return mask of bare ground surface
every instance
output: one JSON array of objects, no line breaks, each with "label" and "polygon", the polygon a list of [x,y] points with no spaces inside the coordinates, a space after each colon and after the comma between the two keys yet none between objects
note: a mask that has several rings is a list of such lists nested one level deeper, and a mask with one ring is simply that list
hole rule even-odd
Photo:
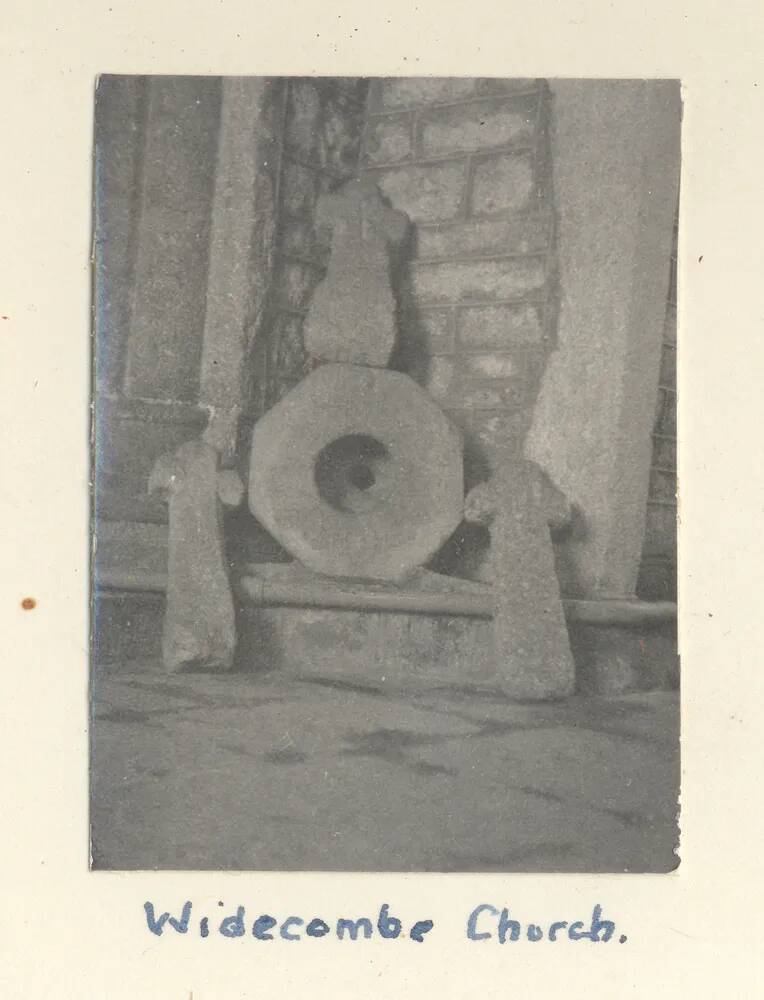
[{"label": "bare ground surface", "polygon": [[679,702],[677,693],[657,692],[606,699],[576,698],[561,703],[521,704],[473,690],[446,690],[398,694],[339,680],[266,678],[246,674],[166,676],[147,672],[99,676],[94,686],[91,826],[93,866],[102,869],[167,869],[574,872],[669,871],[676,866],[679,765]]}]

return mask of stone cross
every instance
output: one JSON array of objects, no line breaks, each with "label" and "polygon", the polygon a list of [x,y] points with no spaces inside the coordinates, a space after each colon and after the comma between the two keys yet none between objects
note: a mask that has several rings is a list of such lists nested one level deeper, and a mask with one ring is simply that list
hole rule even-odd
[{"label": "stone cross", "polygon": [[492,479],[475,487],[465,500],[465,520],[487,526],[490,532],[490,549],[483,573],[495,590],[494,641],[497,668],[503,690],[511,697],[541,699],[567,696],[573,692],[575,671],[555,568],[550,526],[563,524],[567,513],[565,499],[544,477],[537,465],[520,457],[503,456]]},{"label": "stone cross", "polygon": [[215,447],[200,438],[183,444],[174,452],[158,458],[149,480],[149,492],[162,491],[169,502],[169,553],[167,599],[162,646],[163,663],[168,671],[199,670],[224,671],[232,668],[236,638],[233,601],[229,582],[222,530],[222,505],[237,506],[243,497],[243,486],[236,471],[219,469],[219,454]]},{"label": "stone cross", "polygon": [[339,193],[321,196],[317,205],[316,220],[317,227],[331,230],[331,254],[326,277],[316,290],[304,328],[304,343],[308,355],[319,361],[384,367],[388,364],[395,342],[395,301],[390,287],[389,260],[390,247],[402,243],[409,221],[405,214],[387,206],[374,182],[365,178],[348,182]]}]

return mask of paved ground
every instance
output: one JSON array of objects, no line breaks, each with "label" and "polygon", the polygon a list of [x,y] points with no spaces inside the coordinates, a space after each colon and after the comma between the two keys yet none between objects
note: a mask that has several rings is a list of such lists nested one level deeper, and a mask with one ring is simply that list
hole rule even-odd
[{"label": "paved ground", "polygon": [[92,851],[96,868],[498,871],[667,871],[676,865],[678,762],[678,695],[666,692],[542,705],[518,704],[474,691],[444,690],[415,696],[390,694],[334,680],[270,680],[251,675],[166,677],[156,673],[99,677],[94,689]]}]

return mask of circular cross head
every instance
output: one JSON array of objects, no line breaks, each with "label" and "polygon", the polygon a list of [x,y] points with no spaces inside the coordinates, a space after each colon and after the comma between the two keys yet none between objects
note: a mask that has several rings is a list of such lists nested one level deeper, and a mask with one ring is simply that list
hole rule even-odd
[{"label": "circular cross head", "polygon": [[253,432],[249,494],[250,510],[274,537],[304,565],[324,575],[399,581],[431,557],[461,522],[463,502],[462,442],[458,431],[430,397],[406,375],[385,370],[329,363],[314,371],[259,420]]}]

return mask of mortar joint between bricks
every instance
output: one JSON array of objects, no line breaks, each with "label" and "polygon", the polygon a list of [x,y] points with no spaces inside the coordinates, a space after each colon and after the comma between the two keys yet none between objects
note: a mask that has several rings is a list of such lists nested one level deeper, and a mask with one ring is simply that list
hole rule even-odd
[{"label": "mortar joint between bricks", "polygon": [[534,143],[523,142],[505,144],[488,149],[472,150],[459,150],[446,154],[439,154],[435,156],[421,156],[406,160],[364,164],[364,170],[371,172],[409,169],[413,167],[423,167],[443,165],[469,160],[473,158],[484,160],[505,155],[527,153],[534,154]]}]

